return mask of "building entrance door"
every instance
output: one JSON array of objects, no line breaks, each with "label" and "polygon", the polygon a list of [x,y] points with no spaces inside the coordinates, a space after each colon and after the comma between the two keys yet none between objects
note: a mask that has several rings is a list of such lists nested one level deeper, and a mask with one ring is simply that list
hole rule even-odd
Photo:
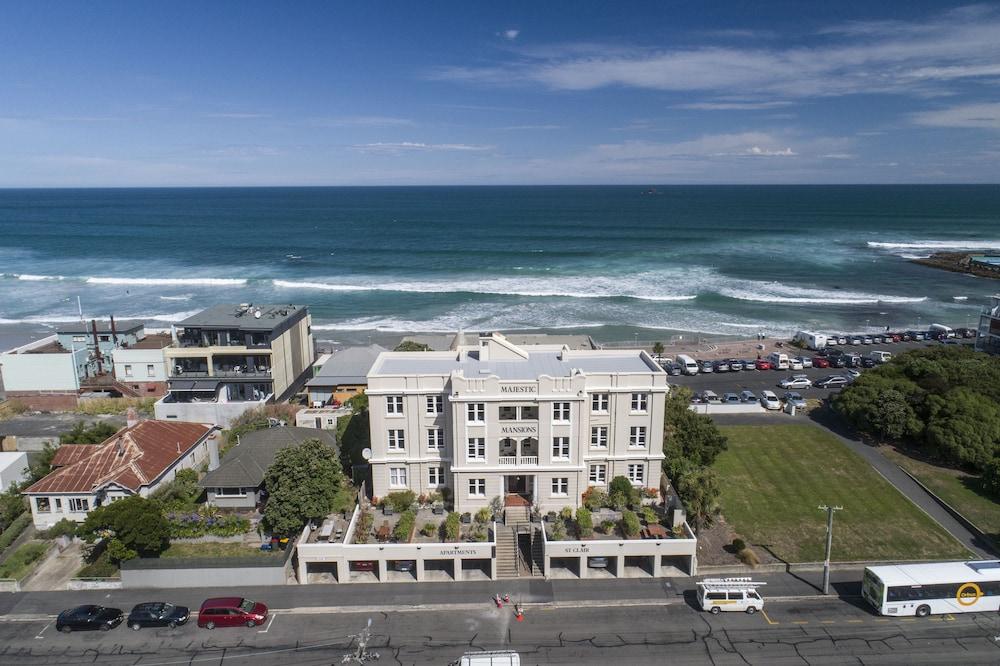
[{"label": "building entrance door", "polygon": [[504,477],[506,505],[511,505],[511,499],[515,500],[517,504],[530,505],[532,485],[530,477],[523,475],[510,475]]}]

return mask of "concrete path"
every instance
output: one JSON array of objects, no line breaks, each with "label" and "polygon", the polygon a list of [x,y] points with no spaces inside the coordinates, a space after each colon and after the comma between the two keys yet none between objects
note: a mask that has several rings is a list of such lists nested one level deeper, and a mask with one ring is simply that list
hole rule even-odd
[{"label": "concrete path", "polygon": [[78,543],[71,543],[66,549],[60,552],[57,547],[53,549],[45,559],[22,584],[22,589],[26,591],[43,591],[64,589],[69,581],[83,567],[82,546]]},{"label": "concrete path", "polygon": [[967,548],[981,558],[988,559],[999,556],[992,545],[969,530],[940,505],[935,499],[909,477],[893,462],[849,432],[829,413],[819,408],[807,415],[791,416],[784,414],[747,414],[713,415],[713,420],[720,425],[787,425],[791,424],[810,425],[827,431],[864,459],[884,478],[919,508],[930,516]]}]

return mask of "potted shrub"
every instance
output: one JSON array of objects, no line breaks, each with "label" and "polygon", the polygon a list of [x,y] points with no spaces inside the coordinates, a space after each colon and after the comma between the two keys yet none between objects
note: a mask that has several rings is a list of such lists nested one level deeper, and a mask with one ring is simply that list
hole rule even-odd
[{"label": "potted shrub", "polygon": [[613,520],[605,519],[600,524],[600,528],[603,533],[609,535],[613,533],[615,529],[616,524]]},{"label": "potted shrub", "polygon": [[476,512],[475,517],[475,522],[479,524],[485,524],[489,522],[492,518],[492,512],[491,508],[487,507],[483,507]]},{"label": "potted shrub", "polygon": [[443,501],[438,501],[433,504],[432,509],[432,513],[436,515],[443,515],[445,508]]},{"label": "potted shrub", "polygon": [[586,507],[581,507],[577,509],[576,516],[576,521],[578,533],[581,538],[590,538],[593,534],[593,524],[591,512]]},{"label": "potted shrub", "polygon": [[458,541],[460,536],[460,519],[459,514],[453,512],[448,514],[443,524],[442,530],[443,532],[443,538],[445,541],[450,543]]},{"label": "potted shrub", "polygon": [[465,512],[461,514],[461,522],[464,524],[470,524],[472,520],[472,516],[469,512]]},{"label": "potted shrub", "polygon": [[427,522],[421,529],[420,532],[423,536],[427,537],[431,537],[438,531],[438,526],[431,522]]}]

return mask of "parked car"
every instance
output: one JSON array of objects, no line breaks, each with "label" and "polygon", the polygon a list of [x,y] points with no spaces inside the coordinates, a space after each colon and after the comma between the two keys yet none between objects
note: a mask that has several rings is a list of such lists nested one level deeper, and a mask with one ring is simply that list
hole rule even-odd
[{"label": "parked car", "polygon": [[756,362],[751,359],[743,359],[742,361],[743,369],[748,371],[752,370],[756,370]]},{"label": "parked car", "polygon": [[806,376],[794,376],[783,379],[779,382],[779,386],[784,389],[800,389],[809,388],[812,386],[812,382]]},{"label": "parked car", "polygon": [[701,399],[702,403],[709,404],[720,404],[720,400],[717,394],[710,390],[704,390],[701,394]]},{"label": "parked car", "polygon": [[849,354],[844,356],[846,367],[861,367],[861,359],[860,355],[854,354]]},{"label": "parked car", "polygon": [[363,572],[368,572],[375,571],[377,567],[375,561],[367,560],[363,560],[359,561],[349,561],[349,567],[350,571]]},{"label": "parked car", "polygon": [[607,568],[609,564],[608,557],[598,556],[587,557],[587,568]]},{"label": "parked car", "polygon": [[746,403],[756,403],[760,401],[753,391],[747,390],[743,390],[740,394],[740,398],[741,402]]},{"label": "parked car", "polygon": [[56,618],[56,630],[65,633],[82,630],[94,630],[107,631],[119,625],[125,619],[122,609],[91,605],[82,605],[71,609],[63,610]]},{"label": "parked car", "polygon": [[843,335],[839,335],[837,339],[839,345],[844,345],[848,344],[848,340],[847,336]]},{"label": "parked car", "polygon": [[803,364],[800,357],[793,357],[789,359],[789,363],[788,370],[803,370],[804,368]]},{"label": "parked car", "polygon": [[911,331],[907,331],[907,335],[909,335],[910,339],[914,341],[923,341],[927,338],[925,332],[921,331],[909,330]]},{"label": "parked car", "polygon": [[681,375],[683,370],[680,364],[676,363],[672,363],[665,369],[669,375],[673,376],[677,376]]},{"label": "parked car", "polygon": [[715,372],[728,372],[730,369],[727,361],[723,360],[718,360],[713,362],[713,368]]},{"label": "parked car", "polygon": [[799,393],[790,391],[784,394],[783,398],[786,404],[789,404],[797,408],[802,408],[806,407],[806,401]]},{"label": "parked car", "polygon": [[830,361],[825,357],[818,356],[811,359],[812,366],[818,368],[828,368],[830,365]]},{"label": "parked car", "polygon": [[225,598],[211,598],[204,601],[200,609],[198,619],[198,626],[211,630],[217,627],[228,627],[243,626],[252,627],[264,624],[267,619],[268,609],[265,604],[244,598],[236,597],[227,597]]},{"label": "parked car", "polygon": [[875,359],[868,357],[863,357],[861,360],[861,367],[866,368],[872,368],[877,367],[878,363]]},{"label": "parked car", "polygon": [[849,381],[844,375],[829,375],[817,381],[814,385],[818,388],[839,388],[847,385]]},{"label": "parked car", "polygon": [[414,571],[415,567],[415,560],[396,560],[393,564],[392,569],[398,572],[410,573]]},{"label": "parked car", "polygon": [[851,381],[858,378],[861,374],[859,370],[853,369],[847,369],[842,375],[846,377]]},{"label": "parked car", "polygon": [[744,369],[743,362],[738,359],[727,359],[728,366],[730,371],[741,371]]},{"label": "parked car", "polygon": [[772,410],[781,410],[781,404],[778,398],[774,392],[767,390],[762,391],[760,400],[761,404],[765,409]]},{"label": "parked car", "polygon": [[769,370],[773,367],[770,362],[764,359],[757,359],[755,362],[755,368],[758,370]]},{"label": "parked car", "polygon": [[847,367],[847,359],[846,355],[841,354],[836,356],[827,356],[829,367],[834,368],[842,368]]},{"label": "parked car", "polygon": [[797,357],[801,362],[804,368],[813,368],[813,358],[806,356]]},{"label": "parked car", "polygon": [[712,373],[714,369],[714,365],[711,361],[703,360],[696,360],[699,367],[699,371],[702,373]]},{"label": "parked car", "polygon": [[726,393],[723,395],[722,402],[724,404],[741,404],[741,399],[737,394],[733,393]]},{"label": "parked car", "polygon": [[129,614],[126,624],[136,632],[143,627],[167,627],[172,628],[185,624],[189,618],[189,609],[184,606],[177,606],[163,602],[146,602],[135,605]]},{"label": "parked car", "polygon": [[849,345],[863,345],[863,337],[859,335],[849,337]]}]

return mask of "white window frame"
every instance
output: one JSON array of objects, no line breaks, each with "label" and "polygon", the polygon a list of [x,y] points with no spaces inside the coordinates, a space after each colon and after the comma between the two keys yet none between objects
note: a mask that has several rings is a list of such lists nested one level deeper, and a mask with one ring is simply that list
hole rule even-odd
[{"label": "white window frame", "polygon": [[646,413],[648,410],[648,403],[649,395],[646,393],[631,393],[631,412],[636,413]]},{"label": "white window frame", "polygon": [[387,451],[405,451],[405,431],[402,429],[389,429],[387,432]]},{"label": "white window frame", "polygon": [[645,481],[645,463],[629,463],[627,466],[627,472],[626,476],[633,485],[644,485]]},{"label": "white window frame", "polygon": [[591,413],[600,414],[605,414],[609,413],[610,397],[609,393],[596,393],[591,395]]},{"label": "white window frame", "polygon": [[440,487],[444,485],[444,467],[438,466],[432,466],[428,468],[428,487]]},{"label": "white window frame", "polygon": [[124,364],[124,373],[125,377],[132,377],[133,375],[133,368],[132,364]]},{"label": "white window frame", "polygon": [[569,477],[553,477],[551,481],[551,497],[567,497],[569,492],[568,485]]},{"label": "white window frame", "polygon": [[589,472],[588,476],[590,485],[595,486],[603,486],[607,484],[607,465],[603,463],[597,463],[589,465]]},{"label": "white window frame", "polygon": [[469,498],[477,498],[486,497],[486,478],[471,478],[468,480],[469,494]]},{"label": "white window frame", "polygon": [[558,436],[552,438],[552,460],[570,460],[570,438],[565,436]]},{"label": "white window frame", "polygon": [[644,426],[631,426],[630,429],[629,444],[629,448],[636,449],[642,448],[643,449],[647,447],[647,428]]},{"label": "white window frame", "polygon": [[469,437],[467,443],[467,459],[470,461],[485,462],[486,458],[486,449],[485,438],[481,437]]},{"label": "white window frame", "polygon": [[444,447],[444,431],[440,428],[427,428],[427,448],[431,451],[441,451]]},{"label": "white window frame", "polygon": [[89,499],[85,498],[69,498],[68,506],[71,513],[80,513],[89,512],[90,508]]},{"label": "white window frame", "polygon": [[58,498],[54,498],[54,502],[55,510],[58,512],[62,512],[62,502],[61,498],[56,497]]},{"label": "white window frame", "polygon": [[467,419],[469,423],[482,424],[486,423],[485,412],[485,403],[467,403]]},{"label": "white window frame", "polygon": [[571,404],[568,402],[554,402],[552,405],[552,418],[553,422],[564,423],[570,422],[571,416]]},{"label": "white window frame", "polygon": [[150,378],[154,378],[156,375],[155,366],[156,368],[155,364],[147,364],[147,377]]},{"label": "white window frame", "polygon": [[[218,487],[214,489],[216,497],[233,498],[246,497],[247,493],[245,488],[238,488],[234,489],[223,487]],[[233,490],[236,492],[227,492]]]},{"label": "white window frame", "polygon": [[408,467],[389,467],[389,487],[394,488],[408,488]]},{"label": "white window frame", "polygon": [[404,413],[404,400],[403,396],[397,395],[386,396],[386,416],[402,416]]},{"label": "white window frame", "polygon": [[437,395],[426,396],[425,409],[427,415],[438,415],[443,413],[443,396]]},{"label": "white window frame", "polygon": [[[35,509],[37,513],[51,513],[53,509],[52,508],[52,499],[48,497],[35,497]],[[46,503],[45,504],[45,508],[42,508],[42,502]]]},{"label": "white window frame", "polygon": [[590,447],[597,449],[607,449],[609,445],[609,426],[593,426],[591,429],[591,438]]}]

